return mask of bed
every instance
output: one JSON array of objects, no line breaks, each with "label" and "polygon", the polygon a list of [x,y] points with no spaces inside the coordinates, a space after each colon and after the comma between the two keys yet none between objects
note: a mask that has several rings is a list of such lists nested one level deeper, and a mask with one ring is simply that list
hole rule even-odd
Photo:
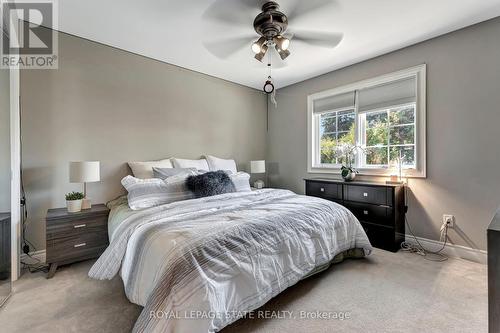
[{"label": "bed", "polygon": [[370,254],[372,248],[365,233],[358,220],[345,208],[333,202],[317,198],[299,195],[287,190],[264,189],[253,191],[229,193],[208,197],[181,201],[136,211],[128,208],[126,196],[109,203],[111,210],[108,226],[111,244],[90,270],[89,276],[96,279],[111,279],[119,273],[123,281],[126,295],[130,301],[144,307],[134,327],[134,332],[216,332],[253,310],[260,307],[273,297],[302,279],[346,257],[362,257]]}]

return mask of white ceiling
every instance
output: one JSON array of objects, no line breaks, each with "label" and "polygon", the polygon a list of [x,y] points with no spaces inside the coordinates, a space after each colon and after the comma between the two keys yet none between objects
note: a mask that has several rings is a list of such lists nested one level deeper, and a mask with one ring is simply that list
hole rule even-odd
[{"label": "white ceiling", "polygon": [[[148,1],[126,0],[59,0],[59,30],[156,59],[251,87],[261,89],[267,76],[267,67],[254,59],[250,46],[252,39],[247,40],[249,45],[225,60],[219,59],[206,50],[203,43],[217,39],[238,37],[244,35],[256,35],[252,27],[253,19],[259,12],[259,0],[152,0]],[[315,46],[307,47],[302,44],[292,42],[290,49],[292,53],[284,63],[276,57],[277,66],[272,73],[277,87],[282,87],[434,37],[492,18],[500,16],[500,0],[332,0],[329,5],[318,11],[313,11],[291,22],[289,27],[311,30],[342,32],[345,37],[334,50]],[[255,1],[254,10],[245,10],[230,16],[226,13],[229,2]],[[206,18],[207,12],[218,12],[242,23],[221,24]],[[301,0],[280,0],[281,9],[286,15]]]}]

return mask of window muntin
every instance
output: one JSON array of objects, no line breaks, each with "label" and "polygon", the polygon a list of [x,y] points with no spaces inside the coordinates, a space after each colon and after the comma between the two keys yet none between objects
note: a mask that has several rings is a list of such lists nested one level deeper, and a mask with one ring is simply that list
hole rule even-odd
[{"label": "window muntin", "polygon": [[416,106],[413,102],[412,104],[380,110],[366,112],[360,115],[360,123],[365,123],[364,130],[361,134],[362,140],[362,144],[366,151],[361,162],[361,167],[374,168],[387,168],[398,165],[398,159],[401,153],[402,168],[416,168],[416,151],[415,147],[416,143]]}]

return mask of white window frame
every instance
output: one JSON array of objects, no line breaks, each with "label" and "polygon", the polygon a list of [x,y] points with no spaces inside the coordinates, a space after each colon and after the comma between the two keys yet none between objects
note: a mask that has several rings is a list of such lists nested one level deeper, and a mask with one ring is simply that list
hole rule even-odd
[{"label": "white window frame", "polygon": [[[417,66],[354,83],[340,87],[308,95],[307,102],[307,173],[321,173],[340,174],[340,165],[326,164],[319,163],[320,151],[318,151],[319,145],[319,124],[316,120],[315,114],[313,109],[314,101],[332,96],[355,91],[356,97],[356,102],[354,107],[355,113],[355,129],[357,140],[357,144],[361,144],[363,133],[359,123],[358,102],[358,91],[364,89],[411,77],[416,77],[416,90],[415,129],[416,169],[404,169],[404,173],[406,177],[415,178],[426,178],[426,64],[422,64]],[[364,168],[357,168],[361,175],[376,176],[390,176],[393,172],[387,167],[366,167]],[[358,158],[355,165],[360,165]]]}]

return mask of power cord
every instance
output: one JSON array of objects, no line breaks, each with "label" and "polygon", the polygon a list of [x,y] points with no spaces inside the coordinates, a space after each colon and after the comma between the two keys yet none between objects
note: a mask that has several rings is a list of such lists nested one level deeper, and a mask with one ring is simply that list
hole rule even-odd
[{"label": "power cord", "polygon": [[25,255],[33,262],[29,262],[21,261],[23,268],[27,268],[30,273],[43,272],[47,273],[49,269],[48,265],[42,263],[39,259],[32,256],[29,253]]},{"label": "power cord", "polygon": [[414,234],[408,219],[406,215],[408,206],[407,203],[408,200],[406,187],[405,190],[405,222],[411,235],[417,244],[410,243],[406,241],[401,243],[401,247],[402,251],[413,253],[423,256],[426,260],[438,262],[442,262],[448,260],[448,256],[441,253],[447,245],[448,237],[447,235],[449,226],[447,223],[442,225],[441,229],[440,240],[443,244],[439,250],[435,251],[428,250],[422,245]]},{"label": "power cord", "polygon": [[445,225],[442,229],[440,240],[442,240],[444,236],[444,241],[442,247],[436,251],[432,251],[425,249],[423,245],[419,241],[414,234],[412,230],[408,220],[405,215],[405,221],[409,231],[411,235],[417,244],[413,244],[405,241],[401,243],[401,249],[408,252],[417,254],[423,256],[427,260],[440,262],[448,260],[447,256],[441,253],[447,245],[447,238],[448,225]]},{"label": "power cord", "polygon": [[22,115],[22,110],[20,105],[19,119],[20,129],[19,141],[20,145],[20,191],[21,199],[20,197],[21,213],[21,217],[22,233],[21,237],[22,252],[28,256],[32,249],[36,251],[35,247],[26,237],[27,229],[28,211],[26,194],[24,186],[23,175],[23,171],[22,150],[23,146]]},{"label": "power cord", "polygon": [[19,137],[20,145],[20,191],[21,197],[20,201],[21,209],[21,218],[22,232],[21,239],[22,251],[30,261],[30,262],[21,261],[22,267],[28,269],[30,273],[41,272],[48,272],[48,265],[44,264],[38,259],[34,257],[30,254],[31,250],[36,251],[36,247],[26,238],[28,223],[28,212],[27,199],[24,185],[23,176],[22,147],[23,149],[22,121],[22,109],[20,104],[19,120],[20,126],[20,133]]}]

